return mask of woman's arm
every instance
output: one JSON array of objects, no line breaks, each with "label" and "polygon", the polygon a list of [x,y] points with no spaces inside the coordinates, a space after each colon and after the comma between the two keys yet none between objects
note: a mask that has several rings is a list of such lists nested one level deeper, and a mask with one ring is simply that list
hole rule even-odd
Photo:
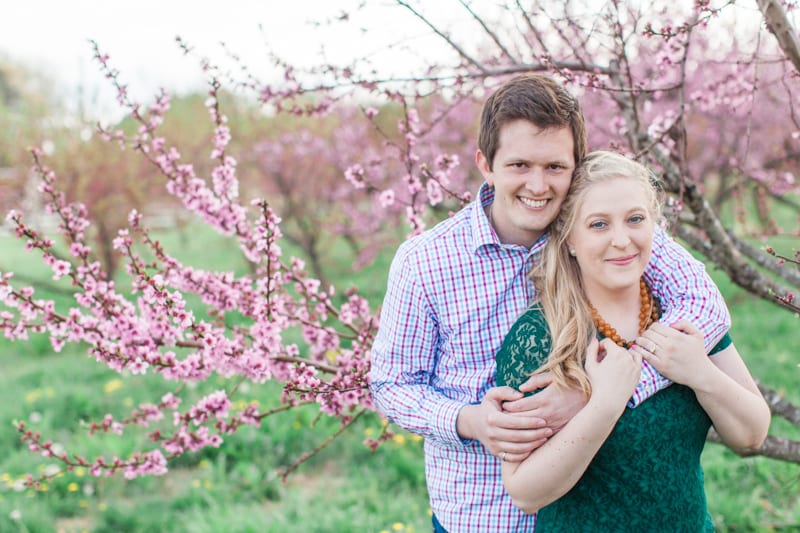
[{"label": "woman's arm", "polygon": [[735,347],[732,343],[728,348],[707,359],[714,365],[715,371],[711,371],[693,387],[699,401],[712,420],[715,429],[725,443],[732,448],[741,451],[757,449],[764,441],[767,435],[771,417],[770,409]]},{"label": "woman's arm", "polygon": [[732,344],[710,357],[705,357],[701,332],[689,322],[682,321],[672,327],[656,324],[641,336],[644,340],[637,339],[637,351],[665,376],[677,383],[683,384],[693,389],[699,402],[711,419],[722,440],[730,447],[739,450],[757,449],[766,438],[771,418],[770,410],[738,352]]},{"label": "woman's arm", "polygon": [[[532,513],[561,497],[577,483],[622,414],[641,373],[641,359],[638,354],[622,349],[609,340],[605,339],[599,343],[593,340],[587,351],[586,368],[592,388],[592,394],[586,406],[555,435],[520,463],[503,462],[502,470],[503,482],[515,505],[526,513]],[[598,352],[605,356],[598,362]]]}]

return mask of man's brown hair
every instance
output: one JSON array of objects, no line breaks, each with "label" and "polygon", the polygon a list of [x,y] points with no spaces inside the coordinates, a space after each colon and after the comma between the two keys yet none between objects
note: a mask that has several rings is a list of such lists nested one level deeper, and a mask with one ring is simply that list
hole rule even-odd
[{"label": "man's brown hair", "polygon": [[503,125],[514,120],[523,119],[544,130],[552,128],[569,127],[573,135],[575,163],[576,167],[586,154],[587,139],[584,115],[577,99],[558,83],[549,77],[538,74],[525,74],[513,78],[505,83],[486,100],[482,111],[478,139],[478,145],[491,171],[498,147],[500,131]]}]

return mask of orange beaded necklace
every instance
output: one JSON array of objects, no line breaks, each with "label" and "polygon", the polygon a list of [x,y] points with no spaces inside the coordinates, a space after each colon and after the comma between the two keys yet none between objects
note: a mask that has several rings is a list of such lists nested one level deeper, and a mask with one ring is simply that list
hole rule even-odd
[{"label": "orange beaded necklace", "polygon": [[[650,325],[658,320],[660,314],[656,300],[655,300],[649,287],[642,277],[640,280],[640,288],[641,304],[639,314],[639,327],[638,334],[641,334]],[[633,342],[621,337],[614,328],[601,317],[596,309],[591,303],[587,301],[592,317],[593,322],[598,331],[604,336],[610,339],[618,345],[624,348],[629,348]]]}]

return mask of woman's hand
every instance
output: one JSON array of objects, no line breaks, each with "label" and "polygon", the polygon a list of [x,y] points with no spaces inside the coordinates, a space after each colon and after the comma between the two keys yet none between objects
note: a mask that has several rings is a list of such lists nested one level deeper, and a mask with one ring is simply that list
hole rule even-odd
[{"label": "woman's hand", "polygon": [[655,323],[638,337],[632,350],[650,363],[664,376],[674,382],[694,388],[713,368],[713,364],[706,355],[702,333],[691,323],[686,320],[682,320],[670,327],[659,323]]},{"label": "woman's hand", "polygon": [[593,339],[587,349],[585,367],[592,389],[591,401],[602,401],[616,409],[621,413],[632,394],[641,377],[642,359],[639,353],[627,350],[618,346],[612,341],[606,338],[599,342]]}]

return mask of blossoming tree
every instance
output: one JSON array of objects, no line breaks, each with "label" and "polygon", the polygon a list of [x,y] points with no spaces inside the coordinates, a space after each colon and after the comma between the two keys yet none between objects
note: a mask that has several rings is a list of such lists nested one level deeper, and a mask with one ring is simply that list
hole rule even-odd
[{"label": "blossoming tree", "polygon": [[[267,84],[246,73],[232,80],[206,62],[211,87],[206,107],[215,132],[209,152],[215,165],[205,177],[159,131],[171,99],[162,93],[149,106],[132,101],[109,58],[97,49],[96,58],[139,128],[134,135],[103,129],[105,137],[137,151],[161,174],[166,190],[201,221],[236,242],[251,267],[248,275],[209,271],[181,263],[153,237],[141,212],[133,211],[113,243],[130,279],[133,294],[125,298],[97,261],[86,239],[92,216],[81,203],[67,202],[56,175],[37,151],[33,155],[47,209],[56,216],[70,257],[57,257],[54,240],[27,223],[21,211],[7,215],[18,236],[52,268],[54,279],[67,278],[75,290],[75,304],[64,310],[36,295],[35,287],[18,286],[9,271],[0,277],[0,326],[8,338],[25,341],[31,333],[47,335],[56,351],[68,343],[84,343],[97,362],[119,372],[157,374],[176,384],[206,381],[215,374],[254,382],[279,381],[283,389],[279,406],[265,411],[254,404],[233,408],[234,388],[214,391],[188,406],[177,389],[120,417],[111,414],[90,424],[93,432],[145,431],[153,445],[128,457],[83,457],[74,451],[54,450],[52,442],[19,422],[18,431],[31,450],[62,462],[65,468],[84,466],[95,475],[122,472],[126,477],[166,473],[170,458],[222,442],[242,425],[256,425],[267,416],[299,405],[316,404],[322,413],[341,419],[341,432],[372,407],[367,385],[370,346],[379,322],[378,302],[369,302],[354,289],[340,290],[310,275],[303,259],[283,255],[281,221],[270,198],[244,203],[239,192],[236,154],[228,153],[232,132],[217,94],[222,83],[234,83],[257,96],[266,110],[291,116],[320,117],[367,99],[395,107],[398,121],[388,128],[377,107],[365,106],[347,121],[360,121],[341,132],[342,147],[323,146],[311,131],[256,146],[248,156],[284,181],[280,194],[289,199],[303,171],[307,188],[318,170],[288,166],[309,156],[307,150],[326,151],[342,182],[330,189],[347,203],[343,185],[363,191],[365,200],[348,207],[381,223],[404,218],[411,236],[470,199],[475,186],[463,162],[471,160],[475,147],[463,135],[484,95],[511,74],[533,71],[548,72],[580,94],[588,117],[592,148],[610,147],[642,159],[660,171],[670,195],[677,234],[747,290],[792,312],[799,311],[792,292],[800,286],[797,251],[753,247],[741,232],[767,236],[798,233],[770,220],[774,204],[797,216],[796,202],[800,123],[795,105],[800,84],[800,45],[790,17],[795,1],[761,0],[749,7],[727,2],[612,2],[506,3],[502,9],[482,14],[466,0],[460,4],[476,25],[467,44],[410,2],[396,0],[396,9],[436,34],[453,52],[451,63],[431,65],[415,76],[381,79],[362,57],[348,66],[324,65],[306,72],[275,60],[284,73],[281,84]],[[772,436],[757,453],[800,463],[800,443]],[[774,412],[800,425],[800,410],[763,385]],[[745,221],[745,198],[755,198],[760,221]],[[188,295],[198,296],[206,312],[202,317],[189,308]],[[738,215],[738,232],[718,214],[726,208]],[[301,342],[288,341],[287,331],[300,331]],[[375,447],[389,435],[388,431],[366,443]],[[350,15],[336,21],[347,33]]]}]

